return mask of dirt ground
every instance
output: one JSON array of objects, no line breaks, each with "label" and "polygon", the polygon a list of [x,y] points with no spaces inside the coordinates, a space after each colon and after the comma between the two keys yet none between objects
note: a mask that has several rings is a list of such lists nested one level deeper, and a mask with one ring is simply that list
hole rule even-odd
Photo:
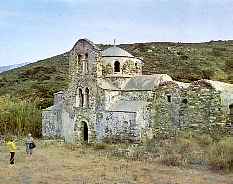
[{"label": "dirt ground", "polygon": [[23,146],[19,146],[16,155],[16,163],[13,168],[9,167],[8,161],[9,155],[4,145],[0,145],[0,184],[82,184],[233,184],[233,173],[223,174],[223,173],[211,171],[203,168],[189,169],[185,169],[174,167],[169,167],[161,165],[158,161],[137,161],[113,158],[107,156],[101,152],[88,148],[84,148],[80,147],[75,149],[62,145],[47,145],[37,144],[37,148],[35,149],[31,160],[26,158],[25,151]]}]

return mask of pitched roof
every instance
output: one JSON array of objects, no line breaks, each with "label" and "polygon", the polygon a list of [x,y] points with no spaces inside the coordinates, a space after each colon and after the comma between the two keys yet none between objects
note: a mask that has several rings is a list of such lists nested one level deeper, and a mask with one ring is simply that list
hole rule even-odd
[{"label": "pitched roof", "polygon": [[121,89],[124,90],[152,90],[156,87],[158,87],[161,82],[168,81],[173,81],[171,77],[169,75],[165,74],[156,74],[152,75],[146,75],[136,76],[131,78],[122,85]]},{"label": "pitched roof", "polygon": [[216,89],[215,90],[227,93],[233,94],[233,84],[226,83],[224,82],[209,80],[203,80],[211,84],[212,87]]},{"label": "pitched roof", "polygon": [[100,78],[98,78],[97,81],[97,85],[101,88],[107,90],[118,90],[120,89],[115,86],[108,80]]},{"label": "pitched roof", "polygon": [[220,92],[220,97],[221,95],[223,105],[228,106],[232,104],[233,104],[233,84],[226,83],[218,81],[206,80],[204,81],[206,81],[216,90]]},{"label": "pitched roof", "polygon": [[152,75],[145,75],[135,76],[126,80],[120,87],[115,86],[110,80],[99,78],[97,79],[97,83],[99,87],[106,90],[127,91],[135,90],[144,91],[152,90],[157,87],[158,87],[161,82],[168,81],[173,81],[171,77],[169,75],[165,74],[156,74]]}]

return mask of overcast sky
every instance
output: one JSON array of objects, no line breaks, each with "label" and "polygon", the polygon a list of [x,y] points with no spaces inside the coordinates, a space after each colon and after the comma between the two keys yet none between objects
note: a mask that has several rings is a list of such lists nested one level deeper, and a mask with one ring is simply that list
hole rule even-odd
[{"label": "overcast sky", "polygon": [[194,42],[200,42],[214,40],[224,40],[233,39],[233,0],[5,0],[0,2],[0,66],[26,62],[31,62],[59,54],[69,50],[78,39],[84,37],[88,38],[96,43],[112,43],[114,38],[118,39],[116,44],[125,43],[155,41]]}]

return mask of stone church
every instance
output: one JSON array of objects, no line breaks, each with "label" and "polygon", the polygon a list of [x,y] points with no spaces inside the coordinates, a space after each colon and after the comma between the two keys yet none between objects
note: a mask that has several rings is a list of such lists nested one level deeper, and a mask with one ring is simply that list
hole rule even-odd
[{"label": "stone church", "polygon": [[44,110],[42,114],[42,134],[46,137],[60,137],[64,138],[66,142],[74,143],[83,142],[102,142],[108,140],[128,142],[141,142],[151,137],[160,129],[164,129],[168,127],[177,128],[185,128],[189,127],[196,128],[208,127],[217,124],[225,125],[232,122],[233,110],[233,85],[217,81],[201,80],[190,83],[184,83],[172,80],[170,76],[166,74],[143,75],[143,60],[135,57],[126,51],[116,46],[113,46],[105,50],[101,50],[93,43],[86,39],[79,39],[70,51],[69,62],[69,78],[70,82],[67,91],[54,93],[54,105]]}]

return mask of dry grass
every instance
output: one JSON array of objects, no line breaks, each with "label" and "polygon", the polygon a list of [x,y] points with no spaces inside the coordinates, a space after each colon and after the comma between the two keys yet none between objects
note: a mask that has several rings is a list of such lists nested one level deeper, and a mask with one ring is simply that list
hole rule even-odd
[{"label": "dry grass", "polygon": [[233,170],[233,138],[231,137],[227,137],[220,140],[220,141],[209,146],[208,159],[209,163],[213,168],[217,169],[221,169],[228,170],[228,171]]},{"label": "dry grass", "polygon": [[233,184],[233,174],[222,174],[216,173],[203,169],[183,169],[175,167],[170,167],[162,165],[156,160],[144,161],[125,159],[110,156],[107,152],[107,150],[99,150],[92,147],[83,147],[58,144],[51,144],[47,145],[38,143],[31,160],[26,159],[23,146],[18,146],[18,150],[16,156],[16,164],[14,168],[9,168],[8,161],[8,153],[3,145],[0,145],[0,184],[31,184],[29,183],[42,184],[52,183],[61,184],[93,184],[138,184],[142,183],[146,184],[150,184],[154,183],[159,184],[221,184]]}]

